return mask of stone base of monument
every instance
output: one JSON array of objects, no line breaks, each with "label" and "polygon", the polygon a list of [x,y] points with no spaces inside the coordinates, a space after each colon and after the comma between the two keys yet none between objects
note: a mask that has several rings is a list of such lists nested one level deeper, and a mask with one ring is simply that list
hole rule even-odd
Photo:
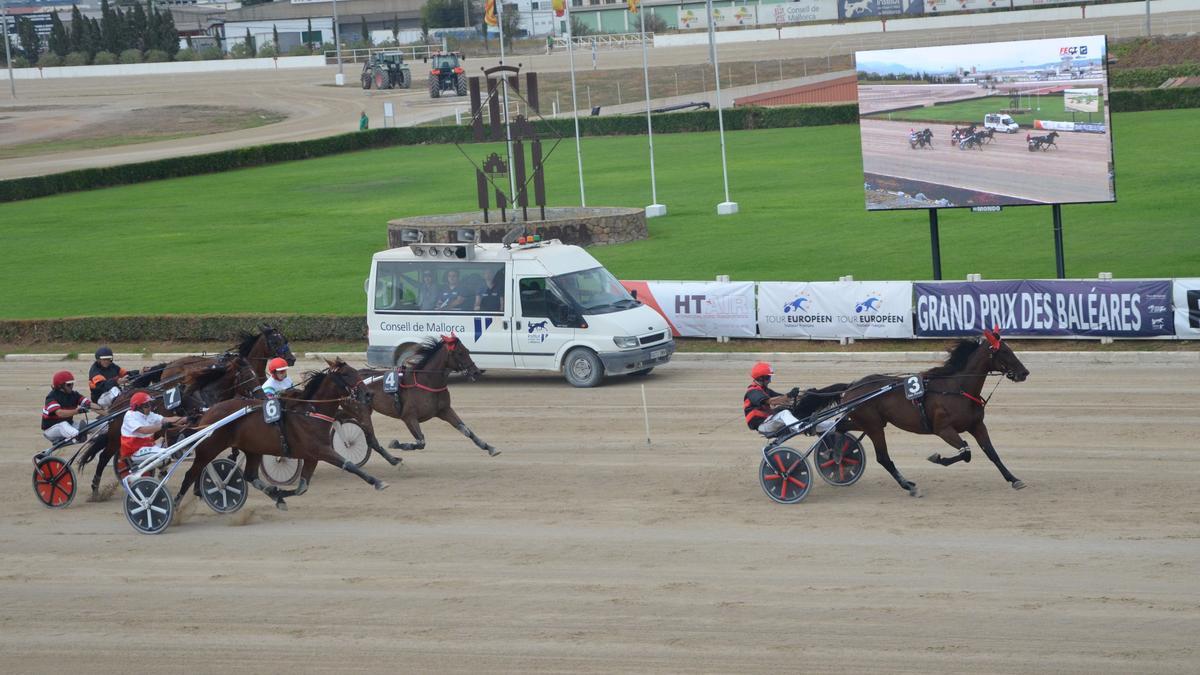
[{"label": "stone base of monument", "polygon": [[499,222],[499,209],[489,212],[490,223],[484,223],[481,211],[395,219],[388,222],[388,244],[391,249],[408,245],[400,239],[403,229],[416,229],[423,233],[425,242],[451,243],[458,241],[457,230],[467,229],[475,231],[479,242],[499,242],[513,227],[524,226],[526,235],[540,235],[544,240],[557,239],[568,244],[587,246],[621,243],[647,238],[646,211],[641,208],[607,207],[547,207],[544,220],[533,220],[540,214],[537,208],[529,208],[530,221]]}]

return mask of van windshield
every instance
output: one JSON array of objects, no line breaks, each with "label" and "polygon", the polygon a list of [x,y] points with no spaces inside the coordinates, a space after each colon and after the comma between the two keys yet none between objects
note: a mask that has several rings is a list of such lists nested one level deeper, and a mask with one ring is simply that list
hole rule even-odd
[{"label": "van windshield", "polygon": [[590,269],[552,277],[555,286],[584,314],[599,314],[615,312],[638,306],[642,303],[634,299],[615,277],[602,266]]}]

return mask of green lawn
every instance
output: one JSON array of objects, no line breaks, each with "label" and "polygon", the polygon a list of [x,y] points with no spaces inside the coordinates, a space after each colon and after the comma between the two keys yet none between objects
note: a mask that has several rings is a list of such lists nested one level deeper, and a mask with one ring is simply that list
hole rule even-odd
[{"label": "green lawn", "polygon": [[[963,124],[973,122],[982,126],[985,114],[1010,108],[1011,99],[1007,96],[990,96],[983,98],[942,105],[925,107],[888,113],[873,114],[868,117],[881,119],[950,122]],[[1012,116],[1015,122],[1026,128],[1031,128],[1035,119],[1058,121],[1071,121],[1088,122],[1090,113],[1082,113],[1065,110],[1062,93],[1043,96],[1021,96],[1021,107],[1033,109],[1031,113]],[[1090,114],[1090,119],[1095,122],[1103,122],[1104,102],[1099,101],[1099,112]]]},{"label": "green lawn", "polygon": [[[0,233],[7,256],[0,270],[0,318],[156,313],[313,312],[351,314],[364,310],[363,282],[371,253],[386,246],[386,220],[400,216],[471,210],[475,188],[466,162],[453,146],[415,146],[356,153],[255,169],[0,204]],[[742,207],[739,215],[716,217],[715,204],[723,199],[717,134],[656,135],[659,200],[670,208],[670,216],[650,221],[650,240],[591,250],[617,276],[627,279],[709,279],[720,273],[744,280],[829,280],[848,273],[859,279],[922,279],[930,277],[927,212],[865,213],[857,127],[840,126],[736,132],[727,135],[731,196]],[[1115,115],[1118,203],[1063,207],[1067,275],[1087,278],[1107,270],[1119,277],[1200,276],[1200,220],[1194,203],[1200,167],[1178,148],[1179,139],[1200,137],[1200,114],[1186,110]],[[986,278],[1052,278],[1054,265],[1050,207],[1023,207],[986,215],[957,210],[940,213],[943,268],[947,279],[978,271]],[[588,205],[640,206],[650,203],[645,138],[609,137],[583,139]],[[573,145],[565,142],[549,160],[548,188],[553,206],[579,203]]]}]

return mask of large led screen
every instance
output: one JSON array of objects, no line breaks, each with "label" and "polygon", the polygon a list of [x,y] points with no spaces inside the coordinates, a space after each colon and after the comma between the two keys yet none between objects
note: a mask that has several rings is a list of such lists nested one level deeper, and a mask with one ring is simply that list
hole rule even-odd
[{"label": "large led screen", "polygon": [[1108,202],[1115,200],[1105,36],[1089,36],[857,52],[858,95],[866,209],[876,210]]}]

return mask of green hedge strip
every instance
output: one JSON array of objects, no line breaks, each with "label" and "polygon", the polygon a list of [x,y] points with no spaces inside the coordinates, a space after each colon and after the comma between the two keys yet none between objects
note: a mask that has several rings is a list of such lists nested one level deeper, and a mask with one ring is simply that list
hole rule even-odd
[{"label": "green hedge strip", "polygon": [[[0,203],[35,198],[69,192],[132,184],[154,180],[205,174],[392,146],[470,142],[469,126],[436,126],[376,129],[305,141],[250,147],[219,152],[10,180],[0,182]],[[857,104],[829,106],[743,107],[725,110],[725,129],[738,130],[851,124],[857,121]],[[1110,104],[1113,112],[1191,108],[1200,107],[1200,88],[1112,91]],[[715,131],[719,126],[715,109],[654,115],[654,127],[658,133],[674,133]],[[637,115],[580,117],[580,132],[585,136],[638,135],[645,131],[644,117]],[[565,138],[574,136],[573,120],[569,118],[541,121],[538,126],[544,131],[552,129]]]},{"label": "green hedge strip", "polygon": [[0,344],[22,344],[88,342],[149,342],[169,341],[192,342],[236,342],[240,332],[253,332],[260,323],[268,323],[276,327],[291,341],[363,341],[367,336],[366,316],[308,315],[201,315],[197,316],[141,316],[85,317],[57,319],[11,320],[0,321]]},{"label": "green hedge strip", "polygon": [[1165,66],[1133,68],[1109,71],[1109,83],[1111,87],[1122,89],[1156,88],[1169,79],[1179,77],[1189,77],[1200,76],[1200,63],[1188,63]]}]

